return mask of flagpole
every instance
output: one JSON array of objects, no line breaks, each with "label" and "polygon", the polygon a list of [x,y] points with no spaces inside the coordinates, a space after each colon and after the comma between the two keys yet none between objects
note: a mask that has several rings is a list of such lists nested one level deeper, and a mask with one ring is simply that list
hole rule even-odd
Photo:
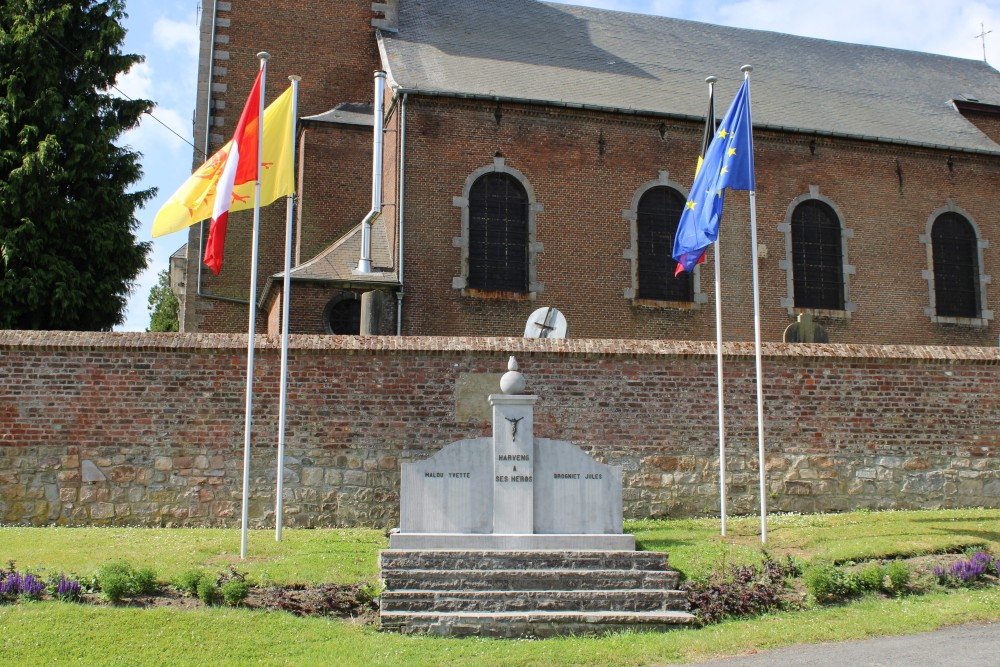
[{"label": "flagpole", "polygon": [[267,64],[270,55],[264,51],[257,54],[260,61],[261,79],[259,101],[257,153],[257,176],[255,186],[255,202],[253,218],[252,250],[249,301],[249,334],[248,338],[244,449],[241,527],[241,559],[245,559],[247,554],[248,514],[250,471],[250,459],[255,340],[257,311],[256,304],[257,273],[259,242],[261,184],[260,177],[260,167],[262,162],[264,137],[263,121],[264,117],[266,75]]},{"label": "flagpole", "polygon": [[[753,291],[754,311],[757,409],[759,476],[760,507],[761,521],[761,543],[766,545],[767,537],[766,476],[766,466],[764,444],[764,420],[762,374],[761,341],[757,228],[756,224],[755,191],[750,190],[750,201]],[[748,64],[741,68],[747,81],[753,68]],[[748,99],[748,115],[752,107],[750,100],[749,84],[747,91]],[[752,120],[749,128],[752,133]]]},{"label": "flagpole", "polygon": [[[295,195],[288,195],[286,203],[286,223],[283,291],[280,387],[278,435],[278,454],[276,484],[276,527],[275,538],[278,543],[282,538],[283,516],[283,489],[287,398],[288,352],[289,317],[292,228]],[[298,84],[302,77],[293,74],[289,78],[292,88],[292,163],[294,164],[297,117]]]},{"label": "flagpole", "polygon": [[[721,263],[719,247],[721,242],[717,239],[715,243],[714,257],[715,301],[717,356],[717,374],[719,449],[720,514],[721,518],[721,535],[726,537],[727,529],[726,457],[724,407],[724,398],[723,394],[724,386],[722,340],[721,315]],[[712,107],[710,115],[714,126],[714,84],[718,81],[717,77],[711,76],[706,78],[709,88],[710,103]],[[712,126],[711,131],[714,135],[716,128]]]}]

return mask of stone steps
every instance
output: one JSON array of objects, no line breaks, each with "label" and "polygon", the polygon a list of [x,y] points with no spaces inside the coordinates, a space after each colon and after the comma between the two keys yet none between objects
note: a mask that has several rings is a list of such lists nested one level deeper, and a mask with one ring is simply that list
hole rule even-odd
[{"label": "stone steps", "polygon": [[684,611],[640,612],[564,612],[500,612],[485,614],[454,612],[425,613],[383,612],[380,617],[383,629],[409,634],[426,634],[454,637],[481,636],[511,638],[541,638],[565,635],[589,635],[628,630],[665,630],[690,624],[695,619]]},{"label": "stone steps", "polygon": [[559,612],[571,611],[586,612],[659,612],[682,608],[686,598],[683,592],[674,590],[583,590],[561,591],[557,590],[535,591],[451,591],[398,590],[384,592],[381,598],[383,612],[433,613],[438,612],[528,612],[532,611]]},{"label": "stone steps", "polygon": [[570,634],[595,634],[626,629],[665,629],[693,622],[684,594],[677,589],[679,574],[670,570],[666,554],[647,552],[573,551],[407,551],[387,550],[380,553],[380,567],[386,588],[381,597],[381,627],[405,633],[424,633],[447,636],[542,637]]},{"label": "stone steps", "polygon": [[629,569],[670,571],[668,554],[660,552],[612,551],[466,551],[432,550],[416,551],[389,550],[381,552],[380,559],[381,567],[392,569],[545,569],[550,568],[631,570]]},{"label": "stone steps", "polygon": [[492,590],[509,591],[634,589],[653,590],[676,589],[679,581],[679,574],[670,572],[635,570],[562,569],[556,570],[531,569],[525,570],[438,570],[420,569],[387,571],[383,569],[383,578],[389,590]]}]

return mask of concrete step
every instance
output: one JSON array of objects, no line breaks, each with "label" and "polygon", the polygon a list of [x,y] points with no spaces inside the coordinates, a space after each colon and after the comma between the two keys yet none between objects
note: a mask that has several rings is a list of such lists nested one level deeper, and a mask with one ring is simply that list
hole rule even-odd
[{"label": "concrete step", "polygon": [[380,553],[380,564],[383,569],[470,569],[504,570],[517,569],[523,570],[536,569],[561,569],[669,570],[668,554],[661,552],[609,551],[419,551],[387,550]]},{"label": "concrete step", "polygon": [[384,612],[380,615],[382,628],[409,634],[423,633],[441,636],[476,636],[506,638],[541,638],[571,634],[578,635],[590,635],[623,630],[663,630],[692,623],[695,619],[690,613],[676,611],[655,612],[567,612],[429,613]]},{"label": "concrete step", "polygon": [[552,570],[470,570],[462,569],[444,570],[432,569],[390,570],[382,569],[382,576],[388,591],[407,590],[464,591],[537,591],[560,590],[587,590],[591,591],[633,589],[673,590],[677,588],[679,577],[677,572],[626,570],[564,569]]},{"label": "concrete step", "polygon": [[587,612],[634,612],[687,611],[686,594],[677,590],[526,591],[453,591],[391,590],[383,592],[381,599],[381,612],[429,613],[434,612],[519,612],[523,613],[564,611]]}]

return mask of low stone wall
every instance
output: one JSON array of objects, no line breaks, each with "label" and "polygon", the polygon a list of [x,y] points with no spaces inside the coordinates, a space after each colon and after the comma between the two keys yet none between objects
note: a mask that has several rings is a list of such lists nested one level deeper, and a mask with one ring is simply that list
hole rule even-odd
[{"label": "low stone wall", "polygon": [[[400,461],[423,459],[452,441],[490,435],[487,394],[494,391],[509,354],[516,354],[528,382],[527,393],[537,394],[535,436],[573,441],[602,461],[623,466],[626,518],[718,514],[718,463],[714,344],[668,341],[564,340],[296,336],[291,339],[285,513],[287,526],[397,525]],[[0,522],[19,524],[233,525],[239,522],[242,475],[245,335],[0,332]],[[765,412],[769,510],[804,512],[861,508],[1000,506],[1000,349],[776,344],[764,346]],[[758,506],[756,409],[752,344],[726,343],[726,396],[730,512],[755,513]],[[256,526],[273,525],[279,364],[277,340],[258,337],[250,517]]]}]

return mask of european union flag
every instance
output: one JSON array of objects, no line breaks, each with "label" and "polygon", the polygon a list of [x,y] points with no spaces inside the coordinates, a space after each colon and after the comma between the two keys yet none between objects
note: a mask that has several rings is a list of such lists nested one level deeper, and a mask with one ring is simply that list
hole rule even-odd
[{"label": "european union flag", "polygon": [[726,186],[735,190],[755,190],[754,176],[749,84],[746,78],[723,119],[705,155],[703,163],[697,173],[678,226],[672,256],[678,263],[677,272],[690,271],[702,259],[707,248],[717,240]]}]

